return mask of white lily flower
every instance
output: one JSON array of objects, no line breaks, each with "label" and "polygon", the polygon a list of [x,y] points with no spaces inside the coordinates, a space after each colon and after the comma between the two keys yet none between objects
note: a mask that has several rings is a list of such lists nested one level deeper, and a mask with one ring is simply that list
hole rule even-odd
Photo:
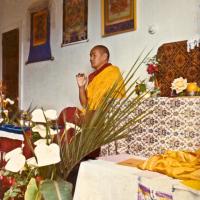
[{"label": "white lily flower", "polygon": [[0,123],[1,123],[5,120],[3,118],[0,118]]},{"label": "white lily flower", "polygon": [[[47,144],[47,139],[41,139],[37,140],[35,143],[34,141],[34,145],[38,146],[39,145],[43,144]],[[48,142],[52,141],[50,140],[50,138]]]},{"label": "white lily flower", "polygon": [[35,154],[37,158],[38,164],[39,167],[59,163],[61,159],[60,156],[60,149],[58,145],[54,143],[53,143],[49,145],[43,144],[37,145],[34,150]]},{"label": "white lily flower", "polygon": [[[46,132],[47,130],[45,126],[43,125],[36,125],[36,126],[32,128],[33,133],[34,132],[38,132],[42,138],[45,138],[46,136]],[[49,131],[51,132],[48,134],[53,135],[57,134],[57,130],[54,130],[50,128]]]},{"label": "white lily flower", "polygon": [[17,157],[18,155],[22,154],[22,148],[19,147],[15,149],[7,153],[6,153],[5,157],[5,161],[7,161],[13,157]]},{"label": "white lily flower", "polygon": [[57,118],[57,111],[55,110],[50,109],[45,111],[44,110],[45,115],[48,120],[56,120]]},{"label": "white lily flower", "polygon": [[57,118],[57,114],[56,110],[47,110],[43,112],[43,110],[41,109],[35,109],[32,113],[32,121],[35,122],[41,122],[46,123],[46,121],[45,117],[49,120],[56,120]]},{"label": "white lily flower", "polygon": [[37,167],[38,165],[36,160],[35,157],[30,157],[32,158],[27,159],[27,163],[29,167],[30,166]]},{"label": "white lily flower", "polygon": [[66,122],[65,123],[65,129],[67,130],[71,128],[75,129],[75,127],[78,131],[80,128],[80,127],[72,123]]},{"label": "white lily flower", "polygon": [[32,113],[32,121],[35,122],[41,122],[46,123],[46,122],[43,111],[42,109],[35,109]]},{"label": "white lily flower", "polygon": [[19,155],[13,156],[8,160],[8,161],[5,167],[6,170],[13,172],[16,172],[14,173],[18,172],[23,169],[26,161],[25,156],[21,154],[17,154]]},{"label": "white lily flower", "polygon": [[10,104],[13,105],[14,103],[14,101],[9,98],[7,98],[6,97],[5,102]]}]

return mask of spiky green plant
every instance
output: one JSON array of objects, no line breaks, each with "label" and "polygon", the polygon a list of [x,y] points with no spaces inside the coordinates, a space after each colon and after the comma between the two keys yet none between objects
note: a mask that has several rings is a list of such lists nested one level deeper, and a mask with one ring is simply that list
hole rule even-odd
[{"label": "spiky green plant", "polygon": [[[144,118],[150,111],[148,110],[143,111],[142,113],[136,114],[138,107],[144,100],[145,92],[143,95],[137,96],[135,94],[135,86],[137,79],[135,79],[135,74],[137,70],[144,62],[144,61],[149,55],[151,51],[145,55],[142,60],[142,52],[124,79],[124,83],[127,89],[126,91],[127,93],[126,97],[121,99],[116,100],[116,90],[117,84],[114,85],[106,94],[101,103],[95,112],[87,110],[86,113],[85,119],[80,129],[76,128],[74,136],[70,143],[65,143],[59,142],[61,149],[62,162],[61,163],[61,170],[66,179],[69,174],[76,165],[86,156],[90,153],[104,145],[112,142],[126,137],[129,135],[128,128],[134,126]],[[134,117],[130,118],[129,116],[131,113],[135,113]],[[127,105],[123,110],[122,105]],[[58,141],[61,141],[59,137]],[[67,131],[64,133],[67,134]],[[123,85],[120,86],[123,87]]]}]

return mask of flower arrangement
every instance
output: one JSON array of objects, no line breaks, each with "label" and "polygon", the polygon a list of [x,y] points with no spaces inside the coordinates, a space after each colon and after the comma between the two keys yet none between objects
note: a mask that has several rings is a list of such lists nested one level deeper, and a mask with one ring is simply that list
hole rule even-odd
[{"label": "flower arrangement", "polygon": [[197,84],[196,82],[192,82],[188,83],[186,78],[184,79],[183,77],[179,77],[179,78],[174,79],[171,85],[172,92],[172,96],[175,95],[180,96],[184,96],[191,95],[189,96],[199,95],[200,89]]},{"label": "flower arrangement", "polygon": [[[41,109],[37,109],[32,112],[31,125],[32,134],[34,145],[30,144],[33,151],[33,157],[26,159],[23,153],[23,146],[15,149],[7,153],[5,156],[6,166],[0,171],[0,178],[3,182],[8,188],[4,195],[4,200],[12,198],[23,199],[41,199],[41,195],[38,191],[38,186],[42,190],[46,190],[46,184],[48,185],[52,177],[53,180],[56,169],[55,165],[61,161],[60,152],[60,148],[58,144],[54,143],[54,137],[57,133],[57,130],[53,130],[51,127],[51,122],[58,118],[55,110],[50,110],[44,111]],[[67,189],[72,187],[68,185],[69,183],[62,182],[62,184],[67,184],[67,185]],[[34,134],[39,134],[39,137],[34,137]],[[39,183],[43,180],[42,184]],[[44,180],[48,180],[48,183]],[[71,195],[70,191],[68,195]]]},{"label": "flower arrangement", "polygon": [[[136,126],[149,112],[149,110],[136,113],[130,120],[126,120],[131,113],[135,112],[135,111],[144,99],[143,96],[139,96],[135,97],[135,87],[128,87],[127,92],[129,95],[125,98],[117,100],[114,98],[117,94],[114,92],[117,85],[113,85],[109,92],[108,92],[95,112],[87,110],[81,127],[66,122],[65,125],[64,132],[61,134],[55,121],[56,117],[55,112],[51,111],[36,110],[32,112],[29,124],[31,129],[32,136],[30,139],[24,132],[24,137],[28,142],[33,154],[33,158],[26,159],[22,153],[22,148],[18,148],[6,154],[5,159],[7,164],[1,170],[1,179],[5,179],[9,184],[8,190],[4,193],[4,200],[13,199],[38,200],[47,200],[51,199],[72,200],[72,185],[67,181],[70,173],[81,160],[90,153],[108,143],[127,137],[129,133],[127,130],[131,127]],[[135,85],[136,81],[132,81],[137,68],[143,63],[147,56],[141,61],[138,59],[124,79],[125,85]],[[70,141],[63,140],[68,137],[70,127],[74,129],[74,135]],[[127,105],[125,109],[121,109],[123,104]],[[122,121],[123,123],[119,126]]]},{"label": "flower arrangement", "polygon": [[0,115],[1,113],[0,118],[0,124],[7,123],[9,123],[10,119],[10,116],[9,115],[12,111],[15,105],[14,104],[15,102],[9,98],[6,98],[6,87],[4,83],[2,82],[4,81],[0,81]]},{"label": "flower arrangement", "polygon": [[[148,74],[150,75],[149,81],[147,83],[147,87],[150,91],[152,96],[158,96],[160,92],[159,85],[157,80],[157,76],[159,72],[159,63],[156,57],[156,55],[150,58],[146,61],[147,69]],[[151,82],[152,83],[154,84],[152,88],[152,86]]]},{"label": "flower arrangement", "polygon": [[157,61],[156,56],[152,56],[154,57],[148,59],[147,64],[147,71],[150,76],[149,81],[152,82],[156,80],[156,76],[159,71],[158,65],[159,67],[159,62]]}]

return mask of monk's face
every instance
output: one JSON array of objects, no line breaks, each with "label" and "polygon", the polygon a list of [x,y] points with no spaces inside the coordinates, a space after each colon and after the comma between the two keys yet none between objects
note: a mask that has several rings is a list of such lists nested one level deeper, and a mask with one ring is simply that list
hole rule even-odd
[{"label": "monk's face", "polygon": [[91,66],[96,69],[100,68],[102,66],[109,61],[107,59],[107,54],[103,52],[101,52],[103,51],[97,48],[93,48],[90,53],[90,58]]}]

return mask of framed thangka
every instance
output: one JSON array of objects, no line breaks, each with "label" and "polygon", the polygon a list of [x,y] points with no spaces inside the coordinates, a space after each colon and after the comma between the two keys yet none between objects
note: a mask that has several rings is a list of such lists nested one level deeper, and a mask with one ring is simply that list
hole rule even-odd
[{"label": "framed thangka", "polygon": [[103,36],[107,36],[124,32],[136,30],[136,0],[102,0],[102,34]]},{"label": "framed thangka", "polygon": [[88,18],[88,0],[64,0],[63,5],[63,41],[62,46],[63,46],[80,42],[87,41],[88,37],[87,28],[88,22],[87,24]]},{"label": "framed thangka", "polygon": [[53,60],[53,58],[51,54],[50,41],[50,19],[49,10],[47,9],[42,9],[42,10],[35,12],[31,13],[31,33],[30,42],[30,49],[28,59],[29,60],[25,63],[27,64],[29,63],[42,61],[49,60]]}]

